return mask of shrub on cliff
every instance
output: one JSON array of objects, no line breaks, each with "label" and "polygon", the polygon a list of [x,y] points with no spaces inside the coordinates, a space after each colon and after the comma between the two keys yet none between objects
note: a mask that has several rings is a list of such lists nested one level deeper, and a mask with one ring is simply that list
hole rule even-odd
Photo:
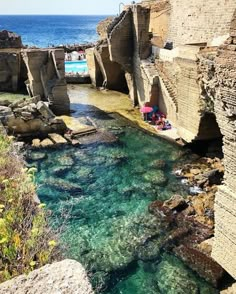
[{"label": "shrub on cliff", "polygon": [[24,169],[22,160],[16,152],[15,152],[10,139],[5,136],[0,134],[0,283],[10,278],[37,268],[51,261],[56,253],[56,242],[51,230],[47,227],[46,214],[43,204],[39,204],[35,202],[35,194],[34,175],[35,169]]}]

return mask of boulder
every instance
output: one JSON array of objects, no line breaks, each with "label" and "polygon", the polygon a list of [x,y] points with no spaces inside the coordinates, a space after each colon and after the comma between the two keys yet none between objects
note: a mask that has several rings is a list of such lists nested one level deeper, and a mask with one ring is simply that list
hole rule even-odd
[{"label": "boulder", "polygon": [[188,207],[188,205],[183,197],[179,195],[173,195],[170,199],[165,201],[163,205],[168,207],[172,210],[182,211],[183,210]]},{"label": "boulder", "polygon": [[54,144],[49,138],[45,138],[47,139],[42,140],[40,144],[42,148],[43,147],[47,147],[55,145]]},{"label": "boulder", "polygon": [[27,275],[22,275],[1,284],[0,285],[0,294],[21,294],[25,293],[32,294],[56,294],[60,293],[73,294],[94,294],[86,272],[82,265],[79,262],[72,260],[67,259],[62,261],[47,265],[39,269],[33,271]]},{"label": "boulder", "polygon": [[0,106],[0,120],[2,118],[6,118],[4,117],[11,115],[12,113],[11,108],[10,108],[6,106]]},{"label": "boulder", "polygon": [[0,48],[22,48],[23,46],[21,39],[21,37],[15,33],[10,31],[5,30],[1,30],[3,31],[0,31]]},{"label": "boulder", "polygon": [[39,101],[36,106],[38,111],[42,114],[41,115],[47,119],[50,119],[55,117],[54,113],[49,109],[45,102],[41,101]]},{"label": "boulder", "polygon": [[180,246],[174,249],[175,254],[183,260],[190,268],[198,273],[198,274],[216,287],[217,287],[219,283],[223,276],[224,272],[223,268],[215,261],[209,256],[198,249],[184,245],[180,245]]}]

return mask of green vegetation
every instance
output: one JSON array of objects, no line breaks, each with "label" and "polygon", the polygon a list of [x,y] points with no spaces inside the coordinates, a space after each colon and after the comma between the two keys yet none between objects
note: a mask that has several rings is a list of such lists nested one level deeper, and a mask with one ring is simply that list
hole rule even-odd
[{"label": "green vegetation", "polygon": [[10,139],[0,133],[0,283],[19,274],[26,273],[51,261],[55,256],[57,249],[55,237],[47,225],[45,205],[36,203],[34,199],[35,193],[34,174],[36,170],[33,168],[29,169],[23,168],[23,162],[19,155],[15,152]]},{"label": "green vegetation", "polygon": [[14,93],[4,92],[0,92],[0,101],[3,100],[7,100],[11,102],[13,102],[24,99],[28,99],[30,98],[28,94],[23,92],[21,93]]}]

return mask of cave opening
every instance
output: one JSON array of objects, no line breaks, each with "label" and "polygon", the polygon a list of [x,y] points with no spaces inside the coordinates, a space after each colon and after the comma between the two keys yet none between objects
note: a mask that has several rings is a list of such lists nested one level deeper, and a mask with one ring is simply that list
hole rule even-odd
[{"label": "cave opening", "polygon": [[200,155],[201,156],[206,156],[212,158],[216,157],[221,158],[223,158],[223,149],[222,151],[223,143],[223,137],[216,119],[216,117],[214,113],[204,113],[202,117],[200,122],[198,134],[196,138],[191,143],[186,145],[194,152]]}]

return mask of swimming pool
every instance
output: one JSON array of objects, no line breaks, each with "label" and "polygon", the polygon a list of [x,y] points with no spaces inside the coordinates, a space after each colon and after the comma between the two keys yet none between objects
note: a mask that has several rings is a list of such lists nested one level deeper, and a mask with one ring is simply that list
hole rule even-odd
[{"label": "swimming pool", "polygon": [[72,72],[75,73],[83,73],[88,72],[87,61],[85,60],[80,60],[76,61],[65,61],[65,72],[68,73]]}]

